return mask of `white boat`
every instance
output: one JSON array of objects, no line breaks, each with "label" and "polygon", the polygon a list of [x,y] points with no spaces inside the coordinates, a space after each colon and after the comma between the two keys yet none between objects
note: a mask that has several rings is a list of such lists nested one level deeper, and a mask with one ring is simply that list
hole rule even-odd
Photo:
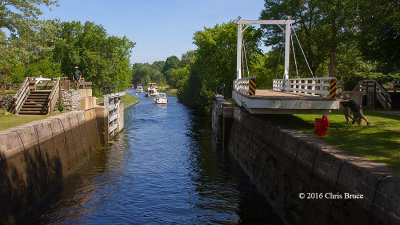
[{"label": "white boat", "polygon": [[156,98],[156,103],[159,104],[167,104],[168,101],[166,93],[159,93],[157,97]]},{"label": "white boat", "polygon": [[142,86],[138,85],[136,89],[136,93],[143,93],[143,90]]},{"label": "white boat", "polygon": [[158,96],[158,87],[154,84],[156,83],[149,83],[148,86],[146,94],[148,97],[157,96]]}]

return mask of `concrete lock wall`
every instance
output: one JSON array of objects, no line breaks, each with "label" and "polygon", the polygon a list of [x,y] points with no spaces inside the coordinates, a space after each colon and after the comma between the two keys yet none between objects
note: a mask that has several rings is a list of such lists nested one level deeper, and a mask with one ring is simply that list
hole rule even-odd
[{"label": "concrete lock wall", "polygon": [[[0,224],[12,224],[16,222],[18,217],[22,216],[47,193],[55,188],[56,185],[62,183],[63,178],[68,175],[95,150],[103,145],[107,145],[108,141],[108,107],[95,105],[95,98],[89,92],[88,96],[78,96],[81,100],[79,103],[81,110],[77,111],[73,111],[23,125],[15,128],[11,128],[0,132]],[[123,113],[123,102],[120,100],[119,123],[119,132],[123,129],[124,120]]]},{"label": "concrete lock wall", "polygon": [[[222,122],[223,142],[243,168],[258,189],[271,203],[286,223],[291,224],[400,224],[400,182],[399,175],[384,165],[376,163],[329,145],[307,134],[292,130],[280,128],[264,118],[269,117],[252,115],[242,109],[229,104],[224,103],[221,116]],[[361,199],[349,199],[346,193],[353,194]],[[387,174],[392,177],[386,178]],[[304,192],[304,196],[299,195]]]}]

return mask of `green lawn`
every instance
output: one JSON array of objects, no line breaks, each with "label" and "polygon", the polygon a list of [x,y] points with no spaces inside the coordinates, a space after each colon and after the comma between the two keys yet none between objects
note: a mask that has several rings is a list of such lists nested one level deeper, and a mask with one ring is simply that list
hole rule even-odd
[{"label": "green lawn", "polygon": [[43,119],[45,118],[59,114],[60,114],[58,111],[54,112],[49,115],[39,116],[18,116],[14,114],[10,113],[5,110],[1,110],[0,108],[0,130],[4,130],[9,128],[14,127],[27,123],[37,120]]},{"label": "green lawn", "polygon": [[4,92],[0,91],[0,95],[11,95],[9,94],[15,95],[17,92],[17,90],[8,90]]},{"label": "green lawn", "polygon": [[172,88],[168,86],[160,86],[159,88],[158,86],[158,91],[162,93],[164,92],[170,94],[172,96],[176,97],[177,95],[177,89]]},{"label": "green lawn", "polygon": [[[129,93],[127,91],[126,93],[123,97],[122,95],[121,98],[123,101],[125,106],[127,106],[128,105],[136,102],[140,100],[138,99]],[[98,104],[104,102],[104,97],[102,96],[98,97],[97,96],[96,103]]]},{"label": "green lawn", "polygon": [[[356,123],[353,125],[347,125],[341,110],[338,110],[327,116],[330,124],[326,137],[317,137],[322,140],[363,157],[379,162],[383,163],[400,172],[400,116],[384,114],[379,112],[365,111],[364,114],[372,124],[371,126],[367,127],[364,120],[361,127],[357,127]],[[321,118],[321,115],[308,115],[298,114],[296,115],[267,115],[268,119],[276,122],[286,127],[299,130],[305,133],[313,133],[314,123],[314,118]]]}]

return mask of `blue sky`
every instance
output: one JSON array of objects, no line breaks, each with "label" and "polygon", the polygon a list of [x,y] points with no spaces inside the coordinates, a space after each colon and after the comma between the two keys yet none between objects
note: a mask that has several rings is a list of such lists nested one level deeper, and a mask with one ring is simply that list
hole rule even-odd
[{"label": "blue sky", "polygon": [[264,6],[264,0],[202,0],[200,1],[192,0],[90,0],[59,0],[60,6],[54,8],[50,11],[46,9],[41,19],[49,19],[58,18],[62,21],[92,21],[103,26],[110,35],[121,36],[126,36],[136,43],[131,60],[132,63],[141,62],[151,62],[161,60],[165,60],[168,56],[175,55],[180,58],[182,54],[189,50],[195,49],[192,38],[195,31],[203,30],[204,27],[211,27],[217,24],[226,23],[240,16],[244,19],[258,19]]}]

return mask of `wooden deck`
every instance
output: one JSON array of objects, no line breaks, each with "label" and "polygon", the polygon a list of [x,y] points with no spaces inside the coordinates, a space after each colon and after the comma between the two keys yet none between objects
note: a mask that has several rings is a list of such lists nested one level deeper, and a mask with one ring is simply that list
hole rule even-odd
[{"label": "wooden deck", "polygon": [[272,98],[287,99],[302,99],[313,100],[317,99],[319,100],[326,99],[326,98],[318,96],[307,95],[303,95],[299,94],[285,92],[272,90],[256,90],[255,96],[258,97],[264,97],[274,99]]},{"label": "wooden deck", "polygon": [[304,95],[271,90],[256,90],[256,94],[252,96],[248,95],[244,95],[236,91],[232,91],[232,97],[238,104],[246,109],[251,113],[256,114],[320,114],[329,113],[333,109],[339,109],[339,102],[335,99],[324,97],[308,95]]}]

